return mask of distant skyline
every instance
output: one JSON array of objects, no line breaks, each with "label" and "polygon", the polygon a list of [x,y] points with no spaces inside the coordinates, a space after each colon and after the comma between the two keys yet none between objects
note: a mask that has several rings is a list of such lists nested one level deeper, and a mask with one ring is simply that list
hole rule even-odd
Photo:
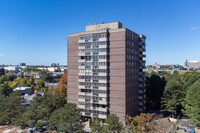
[{"label": "distant skyline", "polygon": [[123,27],[128,27],[133,31],[139,34],[143,34],[147,37],[146,44],[146,56],[147,65],[158,63],[159,64],[179,64],[183,65],[186,59],[191,60],[200,60],[200,0],[153,0],[149,1],[143,0],[138,1],[134,0],[95,0],[97,1],[89,0],[85,1],[81,0],[11,0],[0,0],[0,64],[10,64],[12,65],[24,62],[28,65],[49,65],[52,63],[58,63],[62,65],[67,65],[67,34],[72,33],[80,32],[85,30],[85,26],[90,23],[113,22],[118,21],[123,23]]}]

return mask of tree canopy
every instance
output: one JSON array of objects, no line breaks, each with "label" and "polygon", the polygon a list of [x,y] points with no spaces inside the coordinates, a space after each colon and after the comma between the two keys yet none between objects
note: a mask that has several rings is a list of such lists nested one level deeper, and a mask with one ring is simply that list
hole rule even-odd
[{"label": "tree canopy", "polygon": [[185,109],[186,111],[186,115],[188,115],[192,123],[197,126],[200,126],[200,79],[196,81],[188,90],[186,96],[186,104]]},{"label": "tree canopy", "polygon": [[184,100],[185,95],[185,91],[183,89],[183,85],[180,79],[175,76],[175,77],[172,78],[168,81],[167,82],[163,95],[162,102],[162,106],[165,111],[167,111],[171,112],[173,116],[176,116],[181,113],[182,108],[183,110],[182,103]]},{"label": "tree canopy", "polygon": [[67,73],[65,70],[65,72],[59,80],[59,81],[56,87],[53,91],[54,94],[58,94],[64,97],[67,97]]},{"label": "tree canopy", "polygon": [[54,111],[50,117],[48,122],[49,122],[50,127],[54,128],[55,129],[60,132],[77,133],[82,132],[83,125],[82,124],[80,111],[77,108],[75,104],[69,103],[67,104],[65,104],[64,107],[58,109]]}]

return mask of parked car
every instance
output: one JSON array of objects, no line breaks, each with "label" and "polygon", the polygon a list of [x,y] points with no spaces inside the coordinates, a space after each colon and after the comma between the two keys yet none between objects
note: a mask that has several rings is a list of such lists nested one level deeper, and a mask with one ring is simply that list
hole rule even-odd
[{"label": "parked car", "polygon": [[41,128],[37,128],[36,130],[37,132],[41,132],[45,131],[48,127],[49,126],[42,126]]},{"label": "parked car", "polygon": [[42,95],[38,93],[38,94],[35,95],[37,96],[42,96]]},{"label": "parked car", "polygon": [[36,131],[36,127],[32,127],[34,128],[29,128],[27,131],[27,133],[32,133]]}]

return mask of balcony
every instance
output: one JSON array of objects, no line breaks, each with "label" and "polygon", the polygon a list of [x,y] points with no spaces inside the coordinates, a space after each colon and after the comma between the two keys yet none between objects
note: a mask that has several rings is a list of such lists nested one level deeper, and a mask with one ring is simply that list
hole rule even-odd
[{"label": "balcony", "polygon": [[85,109],[85,105],[78,105],[78,108],[81,109]]},{"label": "balcony", "polygon": [[137,68],[141,69],[145,68],[141,65]]},{"label": "balcony", "polygon": [[99,69],[107,69],[107,66],[99,66]]},{"label": "balcony", "polygon": [[78,92],[78,95],[85,95],[85,92]]},{"label": "balcony", "polygon": [[107,80],[99,80],[99,83],[107,83]]},{"label": "balcony", "polygon": [[86,66],[78,66],[78,69],[85,69]]},{"label": "balcony", "polygon": [[107,62],[107,59],[99,59],[99,62]]},{"label": "balcony", "polygon": [[143,97],[141,96],[139,96],[139,100],[143,100]]},{"label": "balcony", "polygon": [[85,99],[80,99],[79,97],[78,101],[81,102],[85,102]]},{"label": "balcony", "polygon": [[92,93],[82,92],[78,92],[78,95],[87,96],[93,96],[93,94]]},{"label": "balcony", "polygon": [[98,93],[99,97],[107,97],[107,94],[103,94],[99,93],[99,95]]},{"label": "balcony", "polygon": [[139,81],[143,81],[143,78],[139,77],[138,79]]},{"label": "balcony", "polygon": [[107,38],[99,38],[98,42],[99,41],[107,41]]},{"label": "balcony", "polygon": [[141,90],[138,91],[140,92],[138,93],[143,94],[143,91]]},{"label": "balcony", "polygon": [[101,100],[99,101],[98,102],[98,103],[103,105],[107,105],[107,101],[103,101]]},{"label": "balcony", "polygon": [[85,46],[79,46],[78,49],[85,49]]},{"label": "balcony", "polygon": [[138,85],[140,86],[138,87],[144,87],[142,83]]},{"label": "balcony", "polygon": [[93,110],[105,112],[107,112],[107,108],[103,108],[99,107],[100,108],[93,107]]},{"label": "balcony", "polygon": [[139,102],[139,105],[143,106],[144,105],[143,102]]},{"label": "balcony", "polygon": [[107,115],[104,115],[100,114],[99,113],[98,118],[102,119],[106,119],[107,117]]},{"label": "balcony", "polygon": [[86,60],[78,60],[78,62],[86,62]]},{"label": "balcony", "polygon": [[99,52],[99,55],[107,55],[107,52]]},{"label": "balcony", "polygon": [[107,73],[99,73],[99,76],[107,76]]},{"label": "balcony", "polygon": [[107,90],[107,87],[98,87],[100,91],[101,90]]},{"label": "balcony", "polygon": [[78,85],[78,89],[85,89],[85,86],[83,85]]},{"label": "balcony", "polygon": [[85,43],[85,40],[78,40],[78,43]]},{"label": "balcony", "polygon": [[107,45],[99,45],[99,48],[107,48]]},{"label": "balcony", "polygon": [[78,79],[78,82],[85,82],[85,79]]},{"label": "balcony", "polygon": [[139,51],[142,52],[146,52],[146,49],[144,48],[139,48]]},{"label": "balcony", "polygon": [[77,55],[81,56],[85,56],[85,53],[80,53]]},{"label": "balcony", "polygon": [[83,72],[79,72],[78,75],[80,76],[84,76],[86,74]]}]

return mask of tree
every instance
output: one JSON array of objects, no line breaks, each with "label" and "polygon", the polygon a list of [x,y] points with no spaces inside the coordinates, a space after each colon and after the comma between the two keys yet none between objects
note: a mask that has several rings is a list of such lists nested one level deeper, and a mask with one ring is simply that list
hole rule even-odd
[{"label": "tree", "polygon": [[67,73],[65,70],[65,72],[60,79],[56,87],[53,91],[54,94],[58,93],[58,94],[62,96],[67,97]]},{"label": "tree", "polygon": [[183,88],[186,90],[191,86],[193,85],[191,84],[194,84],[199,78],[200,80],[200,74],[196,72],[193,72],[191,76],[190,76],[188,80],[185,81]]},{"label": "tree", "polygon": [[120,132],[123,126],[119,119],[120,118],[115,115],[117,114],[109,114],[106,120],[105,121],[106,124],[105,125],[103,128],[103,132]]},{"label": "tree", "polygon": [[24,119],[22,125],[32,125],[38,127],[40,127],[46,124],[52,112],[58,109],[59,108],[63,107],[66,102],[66,99],[62,97],[58,96],[60,95],[55,95],[45,94],[44,96],[40,97],[36,97],[31,101],[30,105],[24,114],[22,118]]},{"label": "tree", "polygon": [[169,80],[166,85],[165,90],[163,94],[162,100],[162,104],[163,110],[171,112],[173,116],[176,116],[181,113],[182,108],[183,110],[182,102],[183,102],[185,97],[185,93],[183,89],[183,85],[180,79],[180,78],[181,77],[175,76],[170,79]]},{"label": "tree", "polygon": [[47,72],[45,71],[41,71],[39,74],[40,79],[45,81],[48,82],[52,80],[51,75],[52,77],[52,73]]},{"label": "tree", "polygon": [[7,85],[8,84],[2,84],[4,85],[0,85],[0,95],[2,95],[6,97],[10,95],[10,93],[14,90]]},{"label": "tree", "polygon": [[137,133],[138,132],[137,128],[138,127],[134,125],[138,124],[134,121],[134,117],[132,117],[128,115],[127,115],[125,119],[126,124],[125,131],[125,132],[132,133]]},{"label": "tree", "polygon": [[161,104],[161,97],[163,96],[164,88],[166,83],[165,82],[165,78],[161,78],[160,76],[154,73],[152,73],[150,77],[146,77],[146,86],[147,84],[146,89],[147,87],[146,92],[147,109],[153,109],[160,110]]},{"label": "tree", "polygon": [[91,128],[92,132],[96,133],[100,132],[102,127],[101,124],[101,120],[100,119],[95,117],[92,121],[91,124]]},{"label": "tree", "polygon": [[80,109],[77,109],[76,105],[71,103],[66,103],[65,106],[54,111],[51,115],[49,119],[49,123],[50,127],[55,129],[60,132],[70,132],[68,133],[75,132],[82,132],[83,124],[82,126],[81,116],[79,110]]},{"label": "tree", "polygon": [[24,106],[21,104],[25,101],[24,100],[17,92],[13,92],[9,97],[2,97],[0,96],[0,124],[11,124],[11,123],[16,125],[20,124],[18,122],[19,119],[21,119],[21,115],[23,114],[24,110]]},{"label": "tree", "polygon": [[45,83],[43,80],[38,80],[37,83],[38,87],[40,88],[44,87]]},{"label": "tree", "polygon": [[146,133],[147,131],[148,133],[153,132],[151,133],[155,132],[156,128],[155,129],[155,124],[151,123],[150,122],[153,117],[155,114],[156,113],[146,113],[148,114],[144,113],[140,113],[142,114],[136,116],[135,118],[134,116],[134,121],[136,128],[137,126],[136,130],[138,133],[142,132]]},{"label": "tree", "polygon": [[34,79],[33,75],[27,80],[27,84],[30,86],[34,86]]},{"label": "tree", "polygon": [[20,78],[19,85],[22,86],[26,86],[26,79],[22,78]]},{"label": "tree", "polygon": [[200,79],[196,81],[188,90],[186,96],[186,104],[185,108],[186,114],[190,119],[192,123],[196,126],[200,126]]}]

